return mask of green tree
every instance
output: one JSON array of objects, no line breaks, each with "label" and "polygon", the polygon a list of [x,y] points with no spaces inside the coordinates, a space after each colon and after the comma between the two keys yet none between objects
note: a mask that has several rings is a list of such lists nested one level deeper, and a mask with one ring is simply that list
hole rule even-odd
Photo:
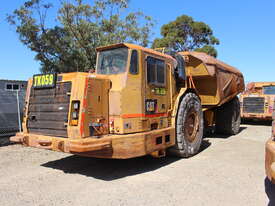
[{"label": "green tree", "polygon": [[198,51],[205,52],[215,57],[217,56],[217,52],[213,45],[219,45],[219,40],[213,35],[213,31],[208,25],[203,22],[194,21],[192,17],[186,15],[178,16],[176,20],[162,26],[161,31],[162,38],[156,38],[151,46],[154,48],[166,47],[170,50],[177,52],[182,51],[194,51],[192,50]]},{"label": "green tree", "polygon": [[55,23],[57,25],[49,26],[48,11],[54,7],[52,3],[41,0],[28,0],[20,8],[15,10],[12,14],[8,15],[7,19],[10,24],[16,27],[16,31],[19,35],[20,41],[29,48],[36,53],[35,59],[39,61],[41,65],[41,72],[56,72],[87,71],[95,67],[96,59],[96,53],[95,48],[101,46],[122,42],[135,43],[147,46],[149,42],[150,31],[153,24],[151,17],[145,15],[141,12],[130,12],[128,6],[128,0],[95,0],[92,4],[86,3],[81,0],[60,0],[60,4],[58,4],[58,10]]}]

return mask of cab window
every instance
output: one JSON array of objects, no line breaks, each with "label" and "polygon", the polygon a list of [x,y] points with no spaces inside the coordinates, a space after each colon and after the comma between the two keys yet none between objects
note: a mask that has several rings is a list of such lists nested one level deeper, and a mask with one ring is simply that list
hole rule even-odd
[{"label": "cab window", "polygon": [[103,51],[99,52],[98,62],[97,67],[97,73],[100,74],[117,74],[124,73],[126,70],[128,55],[128,49],[124,47],[120,48],[117,48],[110,50]]},{"label": "cab window", "polygon": [[135,50],[133,50],[131,55],[130,68],[130,73],[133,74],[138,74],[138,52]]},{"label": "cab window", "polygon": [[264,86],[263,88],[264,94],[269,95],[275,95],[275,86]]},{"label": "cab window", "polygon": [[158,85],[160,86],[164,86],[165,84],[165,63],[163,60],[152,57],[148,56],[150,57],[147,57],[147,82],[150,84]]}]

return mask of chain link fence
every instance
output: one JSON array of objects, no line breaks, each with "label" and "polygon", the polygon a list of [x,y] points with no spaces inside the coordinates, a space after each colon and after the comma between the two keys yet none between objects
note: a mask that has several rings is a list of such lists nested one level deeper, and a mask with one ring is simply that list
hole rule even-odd
[{"label": "chain link fence", "polygon": [[0,138],[2,137],[14,135],[17,132],[22,130],[22,124],[23,110],[24,104],[25,92],[24,90],[20,90],[10,91],[0,90]]}]

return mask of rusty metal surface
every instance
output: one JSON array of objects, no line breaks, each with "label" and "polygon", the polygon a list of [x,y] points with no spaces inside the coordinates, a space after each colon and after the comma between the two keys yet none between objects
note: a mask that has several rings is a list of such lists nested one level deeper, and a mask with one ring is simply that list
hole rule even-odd
[{"label": "rusty metal surface", "polygon": [[217,66],[219,68],[236,74],[241,75],[243,74],[238,70],[238,69],[227,64],[213,57],[206,54],[207,53],[191,51],[186,51],[188,52],[180,52],[181,54],[186,55],[190,55],[195,57],[199,59],[205,63],[205,64],[210,66],[213,65]]},{"label": "rusty metal surface", "polygon": [[273,113],[272,115],[273,119],[272,126],[272,134],[270,139],[266,142],[265,149],[266,149],[265,156],[265,168],[267,177],[275,184],[275,108],[274,110],[275,104],[275,99],[274,101]]},{"label": "rusty metal surface", "polygon": [[241,73],[233,72],[217,69],[217,75],[216,73],[218,83],[217,86],[219,91],[221,104],[222,103],[226,103],[224,102],[228,101],[233,98],[240,93],[244,91],[245,86],[244,85],[244,79]]},{"label": "rusty metal surface", "polygon": [[246,88],[244,92],[242,93],[245,94],[263,94],[263,87],[268,86],[275,86],[275,82],[249,82],[246,86]]},{"label": "rusty metal surface", "polygon": [[271,138],[267,141],[266,146],[265,163],[266,174],[269,179],[274,183],[275,183],[275,143],[273,138]]},{"label": "rusty metal surface", "polygon": [[240,99],[242,103],[241,110],[241,117],[244,119],[252,119],[267,120],[271,120],[272,118],[272,111],[274,108],[273,103],[275,98],[275,94],[264,94],[264,87],[267,86],[274,86],[275,82],[251,82],[247,84],[246,89],[240,96]]},{"label": "rusty metal surface", "polygon": [[194,109],[192,109],[188,111],[187,116],[187,120],[184,125],[185,130],[183,128],[183,132],[185,132],[185,135],[187,139],[190,143],[194,142],[195,138],[196,140],[197,133],[199,126],[199,116],[196,110]]},{"label": "rusty metal surface", "polygon": [[272,135],[275,139],[275,100],[274,98],[273,106],[272,119],[273,119],[272,124]]},{"label": "rusty metal surface", "polygon": [[203,106],[219,106],[229,101],[235,97],[235,96],[244,91],[244,79],[242,74],[239,70],[220,61],[204,53],[198,52],[179,52],[179,54],[183,56],[185,60],[186,64],[187,75],[191,80],[199,95],[201,99]]},{"label": "rusty metal surface", "polygon": [[67,82],[63,83],[57,83],[56,88],[42,89],[36,89],[32,88],[31,91],[28,110],[29,112],[28,116],[27,125],[29,132],[38,134],[53,135],[67,137],[67,129],[66,124],[68,121],[68,115],[70,100],[70,96],[68,95],[71,90],[71,82]]},{"label": "rusty metal surface", "polygon": [[[53,135],[49,136],[30,133],[26,134],[22,133],[17,133],[16,136],[11,138],[10,140],[28,146],[70,153],[86,156],[102,158],[111,158],[122,159],[131,158],[135,157],[142,156],[149,154],[158,150],[163,150],[167,147],[172,147],[175,143],[175,129],[171,127],[167,127],[169,128],[138,133],[122,135],[105,135],[100,138],[89,137],[87,138],[66,138]],[[156,145],[156,140],[161,138],[161,142]],[[166,138],[169,136],[169,139]]]},{"label": "rusty metal surface", "polygon": [[243,99],[243,112],[246,113],[264,113],[265,102],[264,97],[246,97],[244,98]]}]

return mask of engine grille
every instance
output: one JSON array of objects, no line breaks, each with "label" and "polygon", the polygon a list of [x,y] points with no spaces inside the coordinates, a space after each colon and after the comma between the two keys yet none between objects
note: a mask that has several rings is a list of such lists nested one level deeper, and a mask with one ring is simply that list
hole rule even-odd
[{"label": "engine grille", "polygon": [[51,135],[63,137],[68,137],[66,124],[68,121],[68,115],[70,102],[71,82],[64,82],[60,83],[57,83],[55,88],[41,89],[36,89],[32,88],[30,96],[29,105],[27,126],[30,133],[33,133],[47,135]]},{"label": "engine grille", "polygon": [[243,99],[243,112],[246,113],[264,113],[264,98],[262,97],[247,97]]}]

